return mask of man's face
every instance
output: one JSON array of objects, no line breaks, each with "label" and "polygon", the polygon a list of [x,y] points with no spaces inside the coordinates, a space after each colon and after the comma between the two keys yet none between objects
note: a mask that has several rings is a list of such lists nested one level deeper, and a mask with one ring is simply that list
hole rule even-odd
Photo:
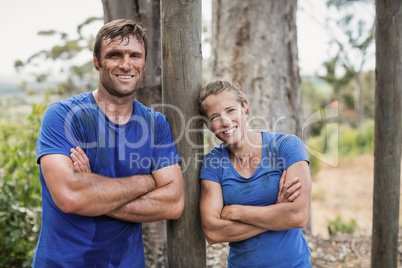
[{"label": "man's face", "polygon": [[114,96],[121,97],[133,95],[142,84],[145,66],[145,52],[142,40],[131,34],[129,40],[125,39],[121,41],[120,39],[114,40],[111,43],[110,40],[103,40],[102,47],[99,60],[94,55],[94,65],[99,67],[100,77],[99,90],[105,90],[110,94]]}]

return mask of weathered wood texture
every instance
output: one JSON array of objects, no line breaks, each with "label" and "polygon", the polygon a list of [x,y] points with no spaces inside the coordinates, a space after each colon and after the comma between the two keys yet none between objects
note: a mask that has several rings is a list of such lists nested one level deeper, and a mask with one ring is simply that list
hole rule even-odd
[{"label": "weathered wood texture", "polygon": [[212,0],[212,49],[210,64],[213,79],[218,77],[239,83],[249,99],[251,127],[266,129],[273,131],[282,131],[295,134],[301,137],[303,120],[301,98],[300,81],[298,63],[296,18],[297,0]]},{"label": "weathered wood texture", "polygon": [[401,0],[376,0],[376,68],[375,105],[375,129],[374,152],[374,186],[373,209],[372,252],[372,260],[371,267],[398,267],[398,239],[399,217],[401,148],[402,131],[401,120],[402,77],[401,60],[401,41],[402,17]]},{"label": "weathered wood texture", "polygon": [[184,211],[180,219],[176,221],[168,221],[167,236],[168,265],[173,268],[200,267],[206,267],[205,242],[199,212],[199,174],[200,160],[203,154],[203,142],[201,133],[193,130],[198,128],[199,121],[194,119],[198,117],[197,102],[197,97],[202,85],[201,18],[201,0],[161,0],[162,60],[162,86],[163,112],[166,116],[171,126],[173,135],[177,142],[177,147],[182,160],[181,164],[183,171],[185,190],[185,206]]}]

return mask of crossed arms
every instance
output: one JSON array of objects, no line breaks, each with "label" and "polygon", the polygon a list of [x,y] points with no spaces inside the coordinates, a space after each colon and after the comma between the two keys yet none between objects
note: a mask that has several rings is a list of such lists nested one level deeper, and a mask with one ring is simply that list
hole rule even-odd
[{"label": "crossed arms", "polygon": [[180,166],[176,164],[157,170],[151,174],[139,175],[113,179],[96,174],[90,173],[89,162],[81,148],[71,149],[71,158],[60,154],[51,154],[42,156],[40,160],[43,176],[55,204],[65,213],[73,213],[85,216],[95,216],[106,215],[121,220],[131,222],[148,222],[169,219],[176,219],[180,217],[184,207],[184,199],[183,180]]},{"label": "crossed arms", "polygon": [[273,205],[260,207],[256,206],[245,206],[239,205],[223,206],[222,188],[220,184],[206,180],[201,180],[201,191],[200,206],[201,216],[204,233],[209,243],[212,244],[223,242],[234,242],[244,240],[269,230],[278,231],[304,227],[308,220],[310,211],[311,195],[311,179],[308,164],[304,161],[300,161],[289,167],[287,171],[282,174],[279,186],[280,190],[277,203]]}]

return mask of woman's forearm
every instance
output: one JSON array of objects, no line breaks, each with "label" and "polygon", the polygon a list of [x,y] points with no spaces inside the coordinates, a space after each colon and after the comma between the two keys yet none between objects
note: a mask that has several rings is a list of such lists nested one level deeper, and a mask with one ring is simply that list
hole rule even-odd
[{"label": "woman's forearm", "polygon": [[309,206],[304,208],[298,206],[293,203],[282,203],[273,205],[261,207],[255,206],[244,206],[238,205],[228,206],[224,208],[221,215],[223,219],[238,221],[243,223],[270,230],[279,231],[305,227],[309,217]]},{"label": "woman's forearm", "polygon": [[267,231],[267,229],[262,228],[244,223],[240,222],[215,218],[215,219],[207,221],[208,222],[203,221],[203,225],[204,233],[208,242],[211,244],[227,242],[235,242],[244,240],[252,237]]}]

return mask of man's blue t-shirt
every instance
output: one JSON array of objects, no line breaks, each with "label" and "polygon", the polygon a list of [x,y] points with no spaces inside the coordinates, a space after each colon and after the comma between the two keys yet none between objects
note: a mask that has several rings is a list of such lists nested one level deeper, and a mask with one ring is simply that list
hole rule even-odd
[{"label": "man's blue t-shirt", "polygon": [[[224,205],[266,206],[275,204],[279,190],[279,181],[283,171],[287,169],[293,164],[299,161],[308,161],[304,147],[301,141],[297,136],[280,133],[274,134],[263,131],[262,135],[263,143],[263,151],[261,160],[254,174],[249,178],[242,177],[235,169],[230,161],[228,148],[223,144],[214,149],[204,157],[200,177],[218,183],[222,186]],[[301,228],[282,231],[269,231],[239,242],[229,242],[230,249],[228,259],[228,267],[273,267],[277,268],[284,267],[312,267],[309,260],[310,252]]]},{"label": "man's blue t-shirt", "polygon": [[[165,116],[150,109],[135,100],[131,118],[126,124],[118,125],[109,120],[94,100],[92,93],[85,93],[57,103],[50,105],[44,115],[37,142],[37,161],[39,165],[41,156],[48,154],[63,154],[70,157],[70,149],[80,145],[90,160],[91,172],[112,178],[125,177],[140,174],[150,174],[154,171],[181,161],[174,144],[170,129]],[[63,213],[54,203],[40,170],[40,179],[42,187],[42,227],[32,267],[145,267],[141,223],[133,223],[117,220],[106,216],[90,217]]]}]

